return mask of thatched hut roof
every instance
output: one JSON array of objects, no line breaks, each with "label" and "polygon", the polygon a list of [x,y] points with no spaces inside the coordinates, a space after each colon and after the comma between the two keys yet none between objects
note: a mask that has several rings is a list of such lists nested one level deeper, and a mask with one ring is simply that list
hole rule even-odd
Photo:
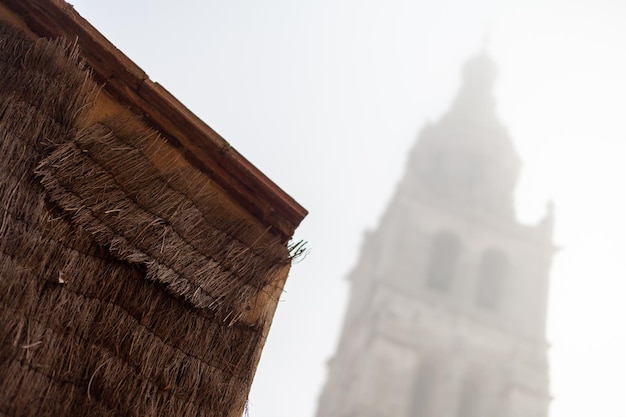
[{"label": "thatched hut roof", "polygon": [[209,174],[211,178],[224,188],[242,205],[261,220],[289,238],[300,222],[307,214],[305,209],[269,179],[217,133],[191,112],[162,86],[150,80],[147,74],[113,45],[88,22],[84,19],[65,0],[0,0],[0,8],[5,7],[38,37],[55,38],[62,37],[72,42],[76,41],[81,51],[81,58],[92,72],[94,80],[103,86],[104,90],[122,104],[129,107],[137,114],[145,116],[144,121],[156,129],[168,142],[181,151],[187,161],[202,172]]},{"label": "thatched hut roof", "polygon": [[66,4],[56,0],[0,0],[0,240],[0,416],[114,415],[143,416],[237,416],[241,415],[264,340],[296,247],[286,243],[306,211],[236,152],[225,141],[137,68]]}]

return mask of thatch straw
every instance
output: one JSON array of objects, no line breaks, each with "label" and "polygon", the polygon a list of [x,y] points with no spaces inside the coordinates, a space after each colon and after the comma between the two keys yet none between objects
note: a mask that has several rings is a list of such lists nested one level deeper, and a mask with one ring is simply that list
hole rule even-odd
[{"label": "thatch straw", "polygon": [[167,146],[165,141],[135,118],[115,118],[87,126],[82,120],[91,120],[98,88],[81,62],[77,48],[60,41],[28,40],[8,24],[0,24],[0,317],[0,416],[231,416],[241,414],[275,302],[272,298],[290,263],[289,249],[229,202],[222,191],[199,173],[190,175],[185,169],[164,169],[155,161],[167,155],[175,166],[184,164],[180,155]]},{"label": "thatch straw", "polygon": [[167,284],[169,290],[184,297],[197,307],[209,307],[225,320],[238,321],[246,310],[251,309],[260,291],[275,279],[276,268],[282,269],[287,259],[284,250],[280,253],[270,247],[253,249],[221,229],[236,230],[245,224],[228,219],[219,210],[212,213],[204,213],[184,194],[174,188],[160,176],[149,160],[131,140],[118,137],[111,128],[104,125],[96,125],[79,132],[72,140],[60,146],[40,164],[37,172],[42,175],[42,183],[52,200],[71,213],[74,221],[90,231],[98,242],[107,247],[120,258],[147,265],[147,278]]}]

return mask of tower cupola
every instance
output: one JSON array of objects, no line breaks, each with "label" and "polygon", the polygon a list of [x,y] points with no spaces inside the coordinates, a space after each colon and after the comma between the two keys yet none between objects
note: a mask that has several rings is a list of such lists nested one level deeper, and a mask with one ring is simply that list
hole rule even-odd
[{"label": "tower cupola", "polygon": [[410,188],[425,191],[452,204],[461,204],[476,211],[507,217],[513,216],[514,194],[521,164],[507,130],[500,121],[497,115],[493,89],[497,73],[495,65],[485,51],[467,60],[463,70],[461,85],[451,107],[437,123],[427,125],[422,131],[410,158],[409,164]]}]

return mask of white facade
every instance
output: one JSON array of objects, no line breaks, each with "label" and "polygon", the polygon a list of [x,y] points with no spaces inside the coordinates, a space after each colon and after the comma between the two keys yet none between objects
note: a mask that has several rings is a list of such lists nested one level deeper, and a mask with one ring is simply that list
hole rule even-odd
[{"label": "white facade", "polygon": [[497,119],[492,93],[495,69],[489,58],[483,53],[469,60],[464,69],[463,84],[450,110],[437,123],[424,127],[410,156],[406,172],[377,230],[365,236],[360,259],[350,276],[351,286],[350,300],[336,354],[329,362],[328,380],[319,400],[318,417],[547,417],[550,400],[545,329],[549,273],[553,254],[551,209],[540,224],[533,226],[520,225],[515,218],[513,199],[520,163],[506,130]]}]

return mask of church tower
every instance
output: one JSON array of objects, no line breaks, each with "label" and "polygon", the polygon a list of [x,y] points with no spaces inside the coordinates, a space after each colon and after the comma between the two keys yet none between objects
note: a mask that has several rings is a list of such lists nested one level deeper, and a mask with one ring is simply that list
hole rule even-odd
[{"label": "church tower", "polygon": [[519,224],[514,215],[514,192],[521,164],[507,131],[496,116],[493,92],[496,70],[490,58],[483,52],[466,62],[460,89],[449,111],[437,123],[425,125],[409,157],[405,174],[377,229],[366,234],[358,263],[350,274],[350,297],[337,350],[329,365],[327,382],[320,396],[317,417],[547,417],[550,400],[547,355],[548,346],[545,335],[549,274],[555,249],[552,240],[552,210],[549,206],[544,219],[534,226]]}]

